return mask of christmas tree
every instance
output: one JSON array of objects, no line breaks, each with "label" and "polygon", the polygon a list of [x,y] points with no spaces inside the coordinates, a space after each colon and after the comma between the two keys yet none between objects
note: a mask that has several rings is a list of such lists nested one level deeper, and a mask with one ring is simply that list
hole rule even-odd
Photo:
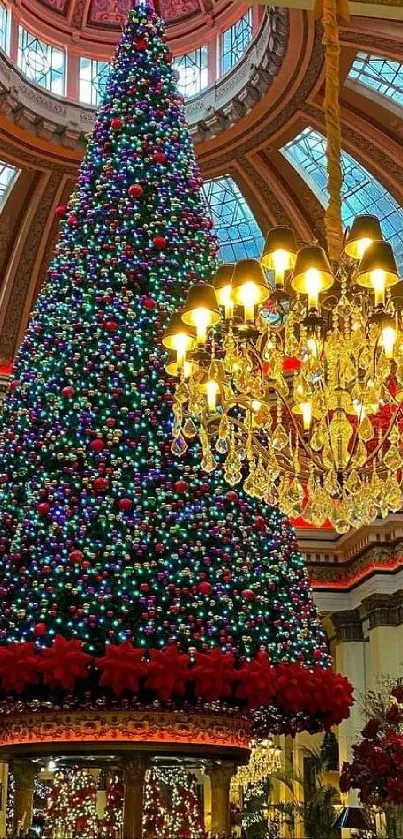
[{"label": "christmas tree", "polygon": [[35,686],[75,690],[90,677],[118,697],[129,692],[168,701],[211,701],[219,699],[252,707],[269,706],[271,728],[331,725],[347,714],[352,695],[348,684],[331,673],[327,646],[292,529],[280,512],[227,489],[219,473],[207,482],[201,471],[196,448],[180,462],[171,450],[171,386],[161,341],[167,323],[194,281],[208,281],[215,267],[216,245],[201,190],[202,182],[184,119],[183,99],[176,90],[171,55],[164,40],[163,24],[150,6],[142,5],[132,10],[112,67],[105,96],[68,208],[59,208],[61,231],[49,272],[20,350],[2,421],[0,508],[0,675],[3,692],[23,693]]},{"label": "christmas tree", "polygon": [[201,804],[197,794],[195,775],[178,768],[155,768],[147,773],[145,789],[145,796],[143,816],[143,834],[146,839],[163,839],[168,836],[183,837],[183,839],[202,839],[205,835]]}]

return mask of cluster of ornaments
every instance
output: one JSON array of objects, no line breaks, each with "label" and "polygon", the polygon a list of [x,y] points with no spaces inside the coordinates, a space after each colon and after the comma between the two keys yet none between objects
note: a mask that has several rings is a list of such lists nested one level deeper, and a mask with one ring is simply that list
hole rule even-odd
[{"label": "cluster of ornaments", "polygon": [[184,465],[171,454],[171,385],[165,372],[161,336],[170,313],[178,308],[192,282],[209,279],[215,267],[216,247],[201,190],[202,182],[184,120],[183,100],[175,88],[170,53],[164,41],[162,25],[152,10],[144,6],[133,9],[116,55],[105,95],[70,204],[57,210],[62,229],[45,288],[41,294],[19,354],[14,379],[3,416],[0,485],[0,642],[31,641],[47,647],[56,635],[81,640],[89,653],[103,655],[105,643],[130,641],[139,648],[161,648],[175,642],[182,650],[219,648],[247,658],[265,649],[272,660],[329,666],[327,646],[312,599],[303,562],[291,530],[280,513],[228,489],[218,474],[207,483],[199,470],[199,453],[195,447]]}]

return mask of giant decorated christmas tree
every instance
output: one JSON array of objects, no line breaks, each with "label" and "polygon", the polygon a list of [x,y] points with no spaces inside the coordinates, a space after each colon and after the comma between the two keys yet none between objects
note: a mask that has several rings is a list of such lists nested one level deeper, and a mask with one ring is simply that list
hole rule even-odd
[{"label": "giant decorated christmas tree", "polygon": [[207,480],[200,470],[197,448],[178,461],[171,450],[171,387],[160,339],[167,322],[193,282],[210,278],[215,266],[216,245],[201,190],[202,182],[184,120],[183,101],[176,88],[170,52],[165,44],[161,19],[146,5],[133,9],[115,57],[105,97],[68,208],[59,208],[61,231],[47,279],[20,350],[2,420],[0,555],[0,672],[2,695],[52,700],[56,689],[59,703],[64,692],[116,699],[137,696],[139,703],[202,704],[216,701],[257,710],[259,725],[281,730],[327,726],[345,716],[352,696],[347,682],[331,672],[328,650],[293,531],[280,512],[229,490],[219,475]]}]

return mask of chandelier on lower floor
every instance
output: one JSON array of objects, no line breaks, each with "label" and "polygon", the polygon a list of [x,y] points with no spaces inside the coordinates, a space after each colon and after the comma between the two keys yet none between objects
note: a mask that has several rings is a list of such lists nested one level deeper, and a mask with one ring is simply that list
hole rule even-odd
[{"label": "chandelier on lower floor", "polygon": [[403,455],[400,441],[403,418],[403,343],[402,320],[403,295],[392,247],[383,238],[380,223],[374,215],[358,216],[344,236],[341,219],[341,144],[338,96],[339,63],[338,14],[341,0],[322,0],[325,53],[326,87],[324,107],[327,136],[329,206],[325,215],[328,253],[316,243],[299,246],[292,231],[281,226],[270,231],[260,261],[251,259],[219,266],[212,285],[198,283],[190,289],[183,310],[174,315],[164,337],[164,345],[174,353],[166,369],[179,378],[174,397],[173,451],[180,455],[187,450],[188,440],[198,435],[202,446],[202,468],[209,474],[222,462],[225,479],[232,487],[242,483],[247,494],[278,505],[287,516],[306,519],[319,527],[328,520],[340,534],[402,508]]}]

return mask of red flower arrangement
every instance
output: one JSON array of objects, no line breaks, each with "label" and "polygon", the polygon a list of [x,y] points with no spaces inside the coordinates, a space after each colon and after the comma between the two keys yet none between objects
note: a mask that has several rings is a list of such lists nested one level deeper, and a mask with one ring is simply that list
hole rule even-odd
[{"label": "red flower arrangement", "polygon": [[81,642],[57,636],[50,647],[41,647],[31,642],[16,643],[0,649],[0,680],[2,693],[23,694],[27,689],[48,687],[71,691],[79,684],[85,690],[93,685],[110,690],[117,699],[126,694],[137,695],[141,701],[150,697],[164,703],[185,697],[187,701],[208,703],[222,701],[238,705],[253,713],[256,709],[266,708],[287,720],[300,714],[317,728],[329,728],[346,717],[353,702],[353,689],[347,679],[342,676],[318,667],[309,668],[297,663],[272,664],[265,652],[259,652],[253,660],[237,662],[234,655],[215,648],[209,652],[181,653],[175,645],[149,650],[136,648],[128,641],[115,645],[107,645],[104,656],[94,657],[85,652]]},{"label": "red flower arrangement", "polygon": [[392,693],[392,701],[379,716],[370,718],[361,732],[362,740],[353,746],[353,760],[349,763],[344,763],[340,779],[340,788],[342,792],[346,792],[353,788],[359,790],[361,802],[365,804],[388,805],[403,805],[403,735],[400,731],[403,721],[403,705],[397,704],[396,697],[403,701],[403,690],[398,686]]}]

